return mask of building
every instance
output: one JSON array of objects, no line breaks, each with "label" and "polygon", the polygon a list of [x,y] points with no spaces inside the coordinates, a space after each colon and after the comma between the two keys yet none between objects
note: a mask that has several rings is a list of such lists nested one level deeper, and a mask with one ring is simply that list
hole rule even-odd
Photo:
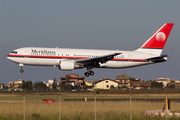
[{"label": "building", "polygon": [[24,80],[20,79],[14,82],[14,87],[19,88],[21,88],[24,82]]},{"label": "building", "polygon": [[12,88],[14,86],[14,82],[12,81],[10,81],[8,85],[8,87]]},{"label": "building", "polygon": [[13,88],[11,87],[16,88],[22,88],[22,86],[24,82],[24,80],[23,79],[19,79],[19,80],[12,82],[14,81],[10,81],[8,85],[8,87]]},{"label": "building", "polygon": [[175,83],[180,83],[180,80],[175,80]]},{"label": "building", "polygon": [[159,83],[163,83],[163,88],[167,86],[167,84],[171,82],[171,79],[169,78],[165,78],[159,77],[161,78],[157,78],[152,81],[154,81]]},{"label": "building", "polygon": [[[70,74],[62,77],[60,77],[61,81],[61,83],[64,82],[68,83],[69,81],[69,85],[70,84],[73,86],[77,85],[81,87],[82,88],[84,88],[85,81],[84,83],[85,78],[82,76],[77,75],[73,73]],[[70,80],[68,80],[68,79],[69,79]]]},{"label": "building", "polygon": [[180,83],[172,82],[170,83],[168,83],[168,87],[171,87],[173,84],[174,88],[179,89],[180,89]]},{"label": "building", "polygon": [[106,79],[102,79],[96,82],[95,81],[94,88],[97,89],[110,89],[111,85],[115,86],[113,87],[118,87],[118,82],[116,81],[114,81],[108,78],[104,78]]},{"label": "building", "polygon": [[93,86],[93,84],[89,82],[85,81],[86,86]]},{"label": "building", "polygon": [[48,80],[48,83],[51,85],[56,82],[55,81],[54,79],[52,80]]},{"label": "building", "polygon": [[46,84],[47,87],[52,88],[52,84],[56,82],[55,81],[54,79],[52,80],[48,80],[48,82],[43,81],[45,82],[42,83]]},{"label": "building", "polygon": [[130,81],[131,77],[125,74],[120,74],[122,75],[116,76],[116,80],[114,81],[118,82],[119,87],[120,87],[124,86],[129,87],[129,84],[128,84]]},{"label": "building", "polygon": [[56,84],[56,88],[59,90],[60,90],[61,84],[61,82],[57,82]]},{"label": "building", "polygon": [[0,83],[0,90],[4,88],[4,84]]},{"label": "building", "polygon": [[136,81],[130,81],[129,84],[130,88],[139,89],[143,88],[147,88],[150,89],[152,85],[152,82],[148,82]]},{"label": "building", "polygon": [[141,81],[130,81],[129,83],[129,87],[132,88],[141,87]]}]

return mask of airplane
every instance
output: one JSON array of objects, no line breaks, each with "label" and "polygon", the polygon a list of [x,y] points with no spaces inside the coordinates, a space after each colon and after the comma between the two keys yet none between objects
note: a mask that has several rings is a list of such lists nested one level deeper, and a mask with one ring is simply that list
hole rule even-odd
[{"label": "airplane", "polygon": [[174,24],[175,23],[166,23],[139,48],[133,51],[110,50],[106,50],[86,49],[79,49],[57,48],[59,47],[54,48],[32,47],[26,47],[13,50],[12,52],[7,55],[7,59],[19,64],[20,68],[21,68],[20,72],[22,73],[24,72],[23,67],[24,65],[41,66],[52,66],[57,67],[61,70],[64,70],[71,71],[75,69],[87,68],[87,72],[84,73],[85,76],[88,77],[95,74],[91,69],[96,68],[106,68],[119,69],[139,66],[157,63],[162,62],[164,62],[168,60],[169,55],[161,55],[161,53],[164,47],[172,28]]}]

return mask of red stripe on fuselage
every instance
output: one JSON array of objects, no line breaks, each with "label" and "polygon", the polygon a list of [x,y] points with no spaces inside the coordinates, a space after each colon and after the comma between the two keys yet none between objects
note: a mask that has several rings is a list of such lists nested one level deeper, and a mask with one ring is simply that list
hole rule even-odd
[{"label": "red stripe on fuselage", "polygon": [[[32,58],[45,58],[60,59],[65,59],[63,58],[68,59],[88,59],[91,57],[77,57],[63,56],[49,56],[35,55],[23,55],[11,54],[6,55],[9,57],[17,57]],[[149,60],[139,59],[127,59],[119,58],[115,58],[111,60],[116,61],[129,61],[142,62],[146,62]]]}]

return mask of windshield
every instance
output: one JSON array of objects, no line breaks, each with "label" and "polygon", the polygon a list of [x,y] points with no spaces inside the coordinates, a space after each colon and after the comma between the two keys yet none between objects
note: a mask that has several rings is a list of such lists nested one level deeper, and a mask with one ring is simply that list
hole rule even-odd
[{"label": "windshield", "polygon": [[12,51],[11,53],[17,54],[17,51]]}]

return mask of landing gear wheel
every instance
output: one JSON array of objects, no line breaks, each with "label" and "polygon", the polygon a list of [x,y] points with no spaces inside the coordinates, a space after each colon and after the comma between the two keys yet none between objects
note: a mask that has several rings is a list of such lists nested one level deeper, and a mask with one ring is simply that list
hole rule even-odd
[{"label": "landing gear wheel", "polygon": [[89,77],[90,74],[87,72],[86,72],[83,74],[87,77]]},{"label": "landing gear wheel", "polygon": [[93,76],[94,74],[94,72],[92,71],[90,71],[90,75]]},{"label": "landing gear wheel", "polygon": [[22,73],[25,71],[22,69],[19,71]]}]

